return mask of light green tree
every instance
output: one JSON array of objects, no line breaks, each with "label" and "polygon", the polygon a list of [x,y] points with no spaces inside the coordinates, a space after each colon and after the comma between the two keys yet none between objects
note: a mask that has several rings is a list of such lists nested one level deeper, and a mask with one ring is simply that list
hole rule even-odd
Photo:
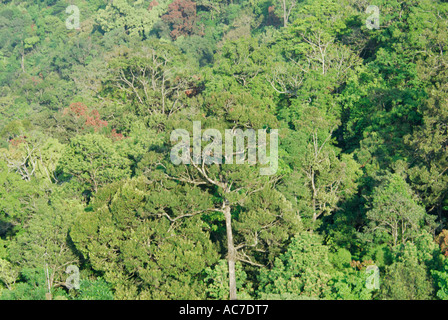
[{"label": "light green tree", "polygon": [[93,201],[91,211],[81,213],[70,234],[77,248],[89,262],[94,270],[103,273],[105,280],[112,285],[116,299],[200,299],[205,297],[205,285],[200,277],[204,269],[217,261],[217,255],[206,226],[201,219],[201,212],[210,205],[210,198],[206,198],[195,190],[170,184],[164,186],[153,183],[142,177],[136,180],[124,180],[101,188]]},{"label": "light green tree", "polygon": [[131,162],[126,153],[124,145],[113,141],[105,136],[96,134],[88,134],[74,137],[65,152],[60,161],[60,165],[64,173],[71,175],[84,184],[90,189],[97,192],[100,186],[130,176],[130,166]]},{"label": "light green tree", "polygon": [[285,297],[292,294],[294,297],[311,298],[324,298],[330,294],[331,288],[328,283],[332,277],[331,274],[333,268],[329,260],[329,256],[328,248],[322,244],[320,237],[314,233],[304,232],[295,236],[290,243],[286,252],[276,259],[272,269],[262,269],[260,273],[259,286],[260,290],[259,295],[262,299],[267,297],[271,298],[275,297],[280,298]]},{"label": "light green tree", "polygon": [[[207,275],[204,280],[207,284],[207,288],[206,290],[208,298],[220,300],[229,300],[229,277],[228,270],[227,261],[221,258],[214,267],[209,267],[204,270]],[[235,266],[236,274],[238,295],[238,299],[242,300],[249,299],[253,299],[252,294],[253,289],[251,287],[251,283],[247,279],[247,275],[243,269],[242,263],[238,261]]]},{"label": "light green tree", "polygon": [[6,287],[7,289],[12,290],[16,281],[17,281],[19,274],[19,273],[15,267],[8,261],[4,259],[0,258],[0,279]]},{"label": "light green tree", "polygon": [[148,2],[141,0],[135,1],[131,3],[127,0],[115,0],[112,2],[108,3],[105,9],[99,10],[96,16],[96,20],[100,27],[106,32],[121,28],[131,36],[147,37],[154,25],[166,11],[168,7],[169,1],[165,0],[156,1],[157,5],[148,7]]},{"label": "light green tree", "polygon": [[308,228],[316,228],[320,218],[330,215],[338,208],[338,203],[351,198],[357,189],[357,180],[360,175],[359,166],[351,155],[344,154],[335,146],[332,137],[337,124],[333,118],[324,112],[313,106],[304,106],[297,109],[301,110],[294,121],[296,130],[287,130],[288,133],[282,143],[285,151],[284,160],[291,169],[289,173],[279,188],[292,203]]},{"label": "light green tree", "polygon": [[412,240],[418,234],[420,229],[424,226],[426,213],[424,208],[419,204],[417,199],[409,186],[401,176],[396,173],[387,178],[385,182],[374,190],[372,198],[372,209],[367,212],[367,218],[369,221],[367,232],[380,237],[387,237],[392,245],[395,246],[400,243],[405,244],[408,240]]},{"label": "light green tree", "polygon": [[418,258],[418,251],[417,246],[410,242],[409,242],[404,245],[402,245],[396,256],[394,263],[386,268],[385,275],[381,282],[380,294],[380,298],[384,299],[401,300],[429,300],[432,298],[433,290],[432,279],[429,277],[427,269],[424,263],[420,262]]},{"label": "light green tree", "polygon": [[79,266],[79,259],[69,238],[68,233],[79,211],[83,210],[82,204],[76,199],[70,199],[66,193],[61,189],[54,187],[53,194],[49,197],[48,202],[41,202],[36,211],[21,231],[11,242],[8,249],[9,253],[8,259],[12,262],[14,266],[18,266],[22,269],[43,270],[46,278],[45,286],[49,292],[57,287],[66,286],[66,280],[68,276],[65,272],[68,265],[74,265]]},{"label": "light green tree", "polygon": [[437,284],[438,289],[436,293],[436,295],[439,299],[444,300],[448,300],[448,265],[446,257],[444,260],[443,269],[442,271],[434,270],[430,271],[434,277]]}]

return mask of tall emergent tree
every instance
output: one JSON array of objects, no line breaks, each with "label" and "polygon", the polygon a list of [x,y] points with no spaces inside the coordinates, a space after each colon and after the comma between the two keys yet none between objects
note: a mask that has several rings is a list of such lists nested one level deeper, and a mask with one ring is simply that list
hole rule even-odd
[{"label": "tall emergent tree", "polygon": [[[206,210],[210,213],[204,218],[215,230],[220,239],[226,239],[224,246],[228,264],[230,299],[237,299],[235,265],[237,260],[258,267],[271,263],[283,244],[300,226],[300,221],[294,213],[290,204],[274,187],[279,174],[274,153],[276,140],[274,131],[267,135],[265,130],[273,130],[277,125],[275,119],[265,112],[265,105],[244,92],[237,94],[225,93],[207,98],[202,106],[207,117],[195,116],[193,110],[181,120],[173,123],[173,129],[185,135],[174,135],[175,144],[182,137],[181,147],[169,153],[163,151],[174,147],[168,141],[166,147],[159,152],[154,152],[153,156],[157,159],[152,161],[153,165],[146,172],[150,179],[173,181],[180,185],[192,187],[204,196],[213,198],[213,205]],[[256,155],[262,154],[262,149],[267,150],[270,146],[270,169],[256,160]],[[172,152],[181,154],[182,161],[172,162]],[[199,123],[204,128],[214,129],[202,132],[201,127],[197,128],[192,123]],[[267,128],[257,132],[246,130],[251,128]],[[263,157],[258,157],[265,164]]]}]

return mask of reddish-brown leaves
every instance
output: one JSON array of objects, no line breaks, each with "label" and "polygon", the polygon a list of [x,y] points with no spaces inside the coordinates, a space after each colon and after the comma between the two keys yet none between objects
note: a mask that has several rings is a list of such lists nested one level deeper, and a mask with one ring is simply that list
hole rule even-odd
[{"label": "reddish-brown leaves", "polygon": [[99,129],[103,127],[107,127],[108,123],[107,121],[101,120],[101,117],[99,113],[96,109],[91,110],[85,105],[79,102],[72,103],[72,104],[63,111],[64,116],[69,116],[69,115],[73,116],[77,118],[84,118],[85,120],[84,125],[87,127],[93,127],[96,133]]},{"label": "reddish-brown leaves", "polygon": [[168,9],[168,13],[161,17],[163,20],[171,25],[172,29],[170,34],[173,39],[176,39],[180,36],[188,36],[194,34],[199,34],[197,26],[196,5],[193,1],[187,0],[175,0],[169,5]]}]

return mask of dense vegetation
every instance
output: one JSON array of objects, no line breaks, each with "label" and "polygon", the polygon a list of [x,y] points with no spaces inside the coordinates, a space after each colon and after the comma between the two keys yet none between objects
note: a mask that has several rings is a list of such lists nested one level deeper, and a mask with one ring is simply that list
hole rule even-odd
[{"label": "dense vegetation", "polygon": [[[0,299],[207,299],[253,299],[448,299],[448,2],[439,0],[167,0],[78,0],[2,0],[0,6]],[[279,129],[279,167],[274,175],[260,175],[260,164],[176,165],[170,160],[171,132],[180,128],[192,131],[193,121],[201,121],[202,129]],[[381,283],[378,289],[366,286],[367,266],[379,266]],[[380,14],[379,29],[369,27],[368,5],[377,5]],[[73,288],[66,272],[68,266],[79,266],[80,287]],[[67,28],[76,21],[68,5],[79,7],[79,27]]]}]

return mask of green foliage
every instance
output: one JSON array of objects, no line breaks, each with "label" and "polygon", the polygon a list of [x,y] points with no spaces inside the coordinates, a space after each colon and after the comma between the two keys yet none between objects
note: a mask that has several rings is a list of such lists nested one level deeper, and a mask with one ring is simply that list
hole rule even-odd
[{"label": "green foliage", "polygon": [[383,185],[375,189],[373,193],[372,205],[372,209],[366,213],[370,222],[367,231],[372,233],[377,237],[396,246],[399,242],[403,244],[408,240],[416,236],[424,223],[425,211],[423,207],[418,204],[410,188],[401,176],[395,174],[386,180]]},{"label": "green foliage", "polygon": [[93,269],[104,273],[104,279],[113,286],[116,299],[196,299],[204,297],[205,289],[200,277],[204,269],[216,261],[216,255],[204,225],[199,216],[189,219],[182,218],[192,214],[187,205],[204,203],[200,195],[187,189],[180,189],[176,199],[169,199],[153,185],[148,191],[147,183],[142,179],[119,182],[104,188],[98,194],[94,201],[93,212],[83,212],[69,234],[77,248],[91,264]]},{"label": "green foliage", "polygon": [[281,296],[284,294],[292,294],[295,296],[303,296],[313,298],[323,298],[330,294],[331,289],[328,285],[331,275],[332,266],[328,257],[328,248],[323,245],[319,236],[311,233],[305,232],[294,237],[286,252],[276,259],[272,269],[262,269],[260,273],[260,290],[259,294],[262,299],[268,294],[276,294]]},{"label": "green foliage", "polygon": [[12,289],[18,277],[18,273],[15,269],[13,265],[8,261],[0,258],[0,279],[6,287],[10,290]]},{"label": "green foliage", "polygon": [[22,269],[20,278],[23,281],[15,285],[13,290],[5,290],[1,292],[0,300],[45,300],[45,295],[47,291],[45,273],[44,269]]},{"label": "green foliage", "polygon": [[155,23],[167,9],[169,1],[159,0],[158,5],[148,9],[146,1],[137,1],[132,4],[126,0],[117,0],[108,4],[105,9],[99,10],[96,16],[96,20],[98,24],[105,33],[117,29],[123,29],[131,36],[138,36],[143,37],[147,36]]},{"label": "green foliage", "polygon": [[367,273],[364,270],[360,271],[348,268],[341,272],[336,272],[333,276],[329,284],[332,290],[327,299],[343,300],[372,300],[372,290],[368,289],[366,286]]},{"label": "green foliage", "polygon": [[[227,261],[222,259],[213,267],[214,268],[209,267],[205,269],[206,276],[203,281],[208,284],[206,290],[207,298],[217,300],[225,300],[229,299],[229,279],[227,265]],[[253,299],[252,294],[251,283],[247,279],[247,275],[243,268],[241,263],[236,263],[236,272],[238,296],[239,300]]]},{"label": "green foliage", "polygon": [[73,251],[72,245],[68,236],[68,232],[74,221],[78,212],[84,207],[75,199],[67,199],[64,194],[58,190],[55,190],[54,195],[50,197],[49,201],[39,207],[30,219],[26,227],[21,230],[9,246],[9,259],[15,265],[19,265],[23,268],[33,269],[46,268],[51,269],[48,273],[49,279],[49,286],[52,287],[58,283],[65,282],[66,277],[65,270],[68,265],[79,265],[78,257]]},{"label": "green foliage", "polygon": [[380,296],[382,299],[403,300],[426,300],[431,299],[433,292],[432,280],[429,276],[425,264],[419,261],[417,247],[411,243],[407,243],[406,245],[402,245],[396,256],[394,263],[386,268],[384,279],[381,283]]},{"label": "green foliage", "polygon": [[423,121],[424,123],[420,129],[415,131],[412,136],[406,137],[409,144],[420,151],[416,157],[417,164],[412,167],[410,171],[410,178],[412,183],[421,195],[426,205],[435,207],[439,212],[446,203],[444,197],[446,193],[447,177],[445,169],[447,166],[445,152],[448,141],[444,123],[446,123],[448,112],[446,101],[447,96],[444,90],[436,90],[432,90],[423,110]]},{"label": "green foliage", "polygon": [[329,259],[332,264],[338,269],[342,269],[347,268],[349,267],[352,260],[351,252],[344,248],[338,248],[336,252],[332,253],[329,254]]},{"label": "green foliage", "polygon": [[7,165],[4,161],[0,160],[0,218],[0,231],[2,236],[16,232],[22,228],[29,219],[31,214],[37,210],[37,207],[46,201],[45,193],[39,185],[39,181],[35,180],[28,182],[24,181],[18,174],[11,172]]},{"label": "green foliage", "polygon": [[448,300],[448,266],[447,259],[444,259],[443,271],[433,270],[431,272],[434,277],[437,284],[438,289],[436,294],[439,299],[444,300]]},{"label": "green foliage", "polygon": [[82,300],[113,300],[114,298],[113,292],[111,290],[110,285],[101,278],[93,280],[81,280],[80,283],[79,296],[78,294],[77,299]]},{"label": "green foliage", "polygon": [[263,269],[260,274],[260,288],[258,293],[262,299],[332,299],[355,300],[368,300],[372,297],[371,290],[366,287],[366,272],[355,270],[351,267],[351,254],[346,250],[342,249],[335,253],[330,253],[328,247],[322,244],[321,238],[313,233],[301,233],[295,237],[289,245],[287,251],[276,260],[272,269]]},{"label": "green foliage", "polygon": [[74,177],[84,184],[87,188],[96,192],[100,186],[130,176],[130,166],[131,162],[123,149],[123,145],[99,134],[88,134],[83,136],[76,136],[72,141],[61,159],[60,164],[62,169],[65,174],[70,175]]},{"label": "green foliage", "polygon": [[[308,0],[197,0],[79,1],[80,27],[72,30],[66,27],[68,1],[56,0],[24,1],[8,0],[0,4],[0,299],[48,299],[61,300],[162,299],[229,299],[237,291],[239,299],[447,299],[446,225],[448,221],[447,139],[448,103],[448,2],[439,0],[404,1]],[[172,130],[184,129],[192,133],[192,121],[201,121],[202,130],[214,128],[225,138],[225,130],[265,129],[269,139],[277,128],[279,135],[278,167],[272,176],[261,175],[262,164],[190,164],[174,165],[170,158]],[[365,268],[373,264],[380,268],[380,290],[367,290]],[[81,267],[81,289],[67,290],[67,265]],[[366,7],[371,4],[379,7],[380,29],[368,28]],[[203,151],[210,141],[201,141]]]},{"label": "green foliage", "polygon": [[283,141],[284,147],[287,153],[285,159],[292,170],[288,177],[284,179],[284,184],[279,188],[297,208],[309,228],[315,228],[319,218],[332,214],[340,201],[348,200],[356,191],[358,178],[360,174],[359,166],[350,155],[340,155],[340,151],[332,145],[331,137],[335,126],[331,127],[330,121],[325,120],[325,116],[316,108],[312,107],[303,109],[301,118],[298,122],[296,131],[287,131],[288,134]]}]

